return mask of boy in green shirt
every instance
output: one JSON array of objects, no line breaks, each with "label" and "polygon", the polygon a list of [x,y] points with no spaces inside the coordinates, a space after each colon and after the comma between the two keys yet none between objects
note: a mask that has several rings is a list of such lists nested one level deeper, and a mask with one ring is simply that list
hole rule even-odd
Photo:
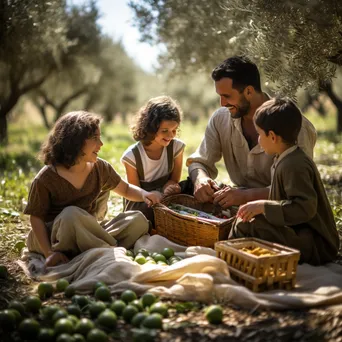
[{"label": "boy in green shirt", "polygon": [[339,248],[339,239],[332,211],[316,165],[296,144],[301,125],[302,117],[300,111],[292,101],[286,98],[274,98],[264,103],[256,112],[254,121],[259,137],[259,143],[266,153],[276,156],[271,170],[272,176],[271,190],[268,200],[260,200],[249,202],[239,207],[237,218],[228,238],[254,237],[286,245],[298,249],[301,253],[300,261],[316,265],[324,264],[335,259]]}]

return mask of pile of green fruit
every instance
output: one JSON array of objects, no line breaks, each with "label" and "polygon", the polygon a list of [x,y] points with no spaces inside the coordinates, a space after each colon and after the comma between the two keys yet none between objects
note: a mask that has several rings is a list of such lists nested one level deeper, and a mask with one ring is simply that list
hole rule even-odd
[{"label": "pile of green fruit", "polygon": [[133,250],[127,250],[126,254],[131,260],[136,262],[142,265],[145,264],[156,264],[164,266],[172,265],[175,263],[179,262],[182,258],[178,256],[176,256],[172,248],[165,248],[159,253],[154,252],[152,253],[146,249],[144,248],[140,248],[135,255]]},{"label": "pile of green fruit", "polygon": [[[64,342],[100,342],[108,341],[109,337],[115,335],[119,320],[123,323],[130,323],[135,329],[134,333],[135,339],[140,340],[140,336],[145,336],[144,341],[148,335],[151,341],[156,334],[152,332],[163,328],[163,318],[168,315],[168,307],[162,303],[151,293],[146,293],[139,298],[134,291],[129,290],[123,291],[119,299],[113,299],[110,290],[103,282],[96,282],[93,297],[75,294],[67,280],[61,279],[54,285],[44,282],[40,283],[37,289],[38,296],[30,295],[22,302],[15,300],[10,302],[7,309],[0,311],[0,330],[8,337],[7,341],[18,340]],[[43,305],[41,300],[52,297],[54,293],[64,291],[65,298],[71,297],[71,302],[65,308],[58,305]]]},{"label": "pile of green fruit", "polygon": [[[66,279],[59,279],[55,285],[42,281],[37,288],[37,295],[30,295],[22,301],[14,300],[9,303],[7,309],[0,311],[0,333],[3,341],[28,341],[51,342],[105,342],[120,337],[120,328],[129,323],[132,327],[133,341],[153,341],[159,330],[163,328],[163,319],[168,316],[169,306],[163,303],[152,293],[146,293],[139,298],[133,290],[127,290],[122,292],[119,298],[112,297],[111,292],[105,283],[98,281],[94,286],[93,296],[75,294],[75,290]],[[145,249],[140,249],[135,256],[131,251],[127,251],[127,255],[140,264],[151,263],[170,265],[182,259],[175,256],[172,249],[166,248],[160,253],[150,253]],[[213,304],[204,311],[209,323],[218,324],[222,322],[222,307]],[[41,302],[52,297],[58,293],[60,294],[53,299],[63,299],[63,306],[52,304],[45,304]]]}]

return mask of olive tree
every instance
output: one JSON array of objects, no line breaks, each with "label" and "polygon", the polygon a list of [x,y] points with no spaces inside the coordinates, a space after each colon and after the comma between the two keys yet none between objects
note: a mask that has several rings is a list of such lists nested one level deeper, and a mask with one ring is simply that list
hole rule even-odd
[{"label": "olive tree", "polygon": [[99,74],[97,83],[86,94],[84,108],[95,111],[102,114],[107,121],[110,121],[117,113],[121,113],[123,119],[125,122],[127,112],[132,110],[137,101],[137,94],[136,83],[137,85],[136,73],[138,69],[126,52],[121,42],[115,42],[109,37],[103,36],[101,40],[99,54],[94,64],[97,68]]},{"label": "olive tree", "polygon": [[[74,101],[89,91],[97,84],[100,73],[96,64],[99,57],[101,41],[101,32],[97,22],[99,15],[98,10],[93,1],[79,6],[73,6],[66,8],[66,36],[69,43],[68,48],[63,51],[62,56],[61,64],[42,85],[30,93],[30,98],[41,113],[45,125],[48,129],[51,123],[55,122],[70,106]],[[47,115],[48,107],[53,113],[53,119],[49,121]]]},{"label": "olive tree", "polygon": [[234,54],[245,54],[252,58],[262,69],[267,79],[280,94],[294,95],[299,87],[323,91],[328,95],[336,106],[338,111],[338,131],[342,132],[342,102],[333,90],[331,82],[336,73],[336,69],[342,64],[342,2],[335,0],[215,0],[211,1],[201,0],[130,0],[130,6],[134,11],[138,27],[142,34],[142,40],[153,44],[162,43],[166,46],[165,53],[160,60],[173,66],[174,70],[181,73],[192,69],[209,71],[222,60]]},{"label": "olive tree", "polygon": [[66,35],[65,4],[65,0],[52,0],[48,2],[43,2],[39,0],[0,0],[0,76],[1,80],[0,87],[0,144],[5,144],[7,141],[7,123],[8,115],[19,99],[23,95],[42,84],[58,65],[61,61],[62,51],[68,47],[68,41]]}]

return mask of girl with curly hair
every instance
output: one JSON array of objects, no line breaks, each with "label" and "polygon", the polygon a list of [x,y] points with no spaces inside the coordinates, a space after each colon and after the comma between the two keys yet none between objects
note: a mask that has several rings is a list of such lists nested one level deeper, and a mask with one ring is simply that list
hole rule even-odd
[{"label": "girl with curly hair", "polygon": [[110,190],[130,200],[141,202],[145,202],[147,206],[157,203],[160,199],[155,194],[125,182],[108,162],[98,157],[102,145],[100,127],[101,118],[94,114],[82,111],[67,113],[58,120],[50,133],[48,140],[42,147],[40,156],[45,165],[36,176],[32,183],[27,204],[24,213],[29,215],[32,228],[27,239],[28,251],[40,253],[46,257],[46,267],[68,262],[69,258],[89,249],[99,247],[122,246],[126,248],[131,248],[137,239],[148,232],[149,223],[140,212],[133,212],[121,213],[115,218],[105,224],[97,223],[104,218],[107,210],[107,202]]},{"label": "girl with curly hair", "polygon": [[[139,110],[136,116],[136,124],[132,127],[133,137],[137,142],[129,147],[122,156],[121,161],[125,167],[128,182],[148,191],[152,191],[158,194],[160,199],[164,196],[180,193],[181,189],[178,183],[180,181],[183,159],[183,153],[185,145],[181,140],[175,138],[181,119],[181,110],[178,104],[169,96],[161,96],[151,99]],[[124,211],[131,210],[141,210],[149,220],[154,223],[153,211],[143,203],[137,203],[133,201],[127,201],[124,206]]]}]

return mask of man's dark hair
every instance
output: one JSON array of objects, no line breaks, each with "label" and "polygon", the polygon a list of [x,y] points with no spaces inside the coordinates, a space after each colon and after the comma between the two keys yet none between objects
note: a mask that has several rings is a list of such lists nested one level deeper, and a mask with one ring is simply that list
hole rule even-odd
[{"label": "man's dark hair", "polygon": [[211,77],[215,82],[219,81],[223,78],[228,78],[232,79],[232,84],[233,88],[241,92],[248,86],[253,86],[256,92],[261,92],[260,75],[256,64],[251,61],[248,57],[244,56],[235,56],[225,60],[212,71]]},{"label": "man's dark hair", "polygon": [[69,169],[72,166],[76,164],[77,160],[82,154],[82,149],[87,139],[91,138],[95,135],[96,131],[99,127],[101,121],[101,117],[95,114],[84,111],[74,111],[66,114],[60,118],[58,120],[50,133],[47,141],[42,146],[40,153],[40,159],[47,165],[62,165]]},{"label": "man's dark hair", "polygon": [[277,135],[281,137],[285,143],[292,145],[296,144],[302,123],[302,115],[299,109],[292,100],[286,97],[282,98],[277,97],[265,102],[257,109],[254,118],[254,123],[268,135],[271,130]]}]

